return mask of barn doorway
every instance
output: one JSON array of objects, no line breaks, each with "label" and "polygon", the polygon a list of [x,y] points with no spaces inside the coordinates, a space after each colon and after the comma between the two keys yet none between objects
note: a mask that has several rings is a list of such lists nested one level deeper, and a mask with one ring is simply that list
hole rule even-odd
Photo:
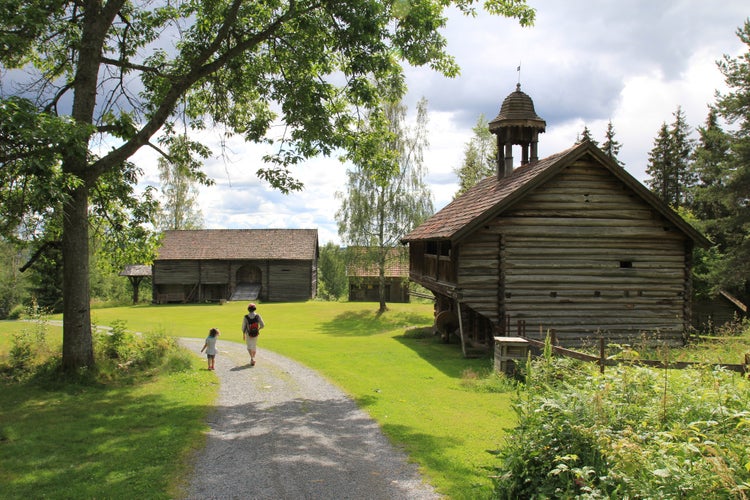
[{"label": "barn doorway", "polygon": [[236,287],[231,299],[232,301],[245,300],[256,300],[259,296],[262,284],[262,271],[258,266],[250,265],[244,265],[239,268],[236,273]]}]

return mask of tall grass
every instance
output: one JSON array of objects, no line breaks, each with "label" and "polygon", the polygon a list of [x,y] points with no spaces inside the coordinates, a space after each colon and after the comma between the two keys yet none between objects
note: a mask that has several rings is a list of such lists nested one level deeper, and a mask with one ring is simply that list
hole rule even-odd
[{"label": "tall grass", "polygon": [[710,369],[666,370],[622,365],[600,374],[594,366],[546,356],[527,365],[526,384],[513,404],[521,423],[510,435],[500,453],[501,463],[496,481],[497,497],[504,499],[539,497],[572,498],[747,498],[750,482],[750,383],[739,374]]}]

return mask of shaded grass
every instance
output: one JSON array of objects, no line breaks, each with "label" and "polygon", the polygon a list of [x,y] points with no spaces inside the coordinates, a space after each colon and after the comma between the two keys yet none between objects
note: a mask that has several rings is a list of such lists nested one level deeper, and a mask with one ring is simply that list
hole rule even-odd
[{"label": "shaded grass", "polygon": [[204,444],[205,420],[216,394],[217,383],[213,373],[197,369],[199,361],[196,357],[193,370],[161,375],[135,384],[118,387],[67,385],[54,389],[33,384],[19,384],[1,383],[0,456],[0,481],[3,498],[173,498],[180,490],[179,478],[184,477],[190,462],[190,452]]}]

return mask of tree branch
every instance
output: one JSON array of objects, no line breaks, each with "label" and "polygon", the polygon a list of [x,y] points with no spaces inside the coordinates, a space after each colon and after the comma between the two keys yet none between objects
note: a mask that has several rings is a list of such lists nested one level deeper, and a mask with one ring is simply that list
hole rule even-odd
[{"label": "tree branch", "polygon": [[160,76],[165,77],[164,73],[157,68],[133,63],[123,60],[114,59],[106,57],[102,57],[101,60],[103,63],[123,69],[129,69],[134,70],[141,71],[145,73],[151,73]]},{"label": "tree branch", "polygon": [[[318,7],[317,3],[310,6],[303,11],[296,11],[294,2],[290,2],[290,8],[261,31],[241,41],[223,53],[211,60],[215,53],[204,50],[188,69],[186,73],[180,77],[172,77],[170,86],[159,105],[141,129],[128,141],[105,156],[93,163],[86,173],[86,180],[91,182],[108,170],[122,163],[141,147],[147,144],[149,140],[163,125],[172,113],[176,104],[190,87],[200,80],[216,72],[226,65],[228,61],[240,55],[268,39],[290,18]],[[229,11],[230,15],[223,25],[213,42],[208,46],[217,50],[229,35],[229,17],[235,16],[242,0],[235,0]]]},{"label": "tree branch", "polygon": [[24,272],[32,266],[43,254],[48,248],[60,248],[61,242],[59,241],[45,241],[22,267],[18,269],[20,272]]}]

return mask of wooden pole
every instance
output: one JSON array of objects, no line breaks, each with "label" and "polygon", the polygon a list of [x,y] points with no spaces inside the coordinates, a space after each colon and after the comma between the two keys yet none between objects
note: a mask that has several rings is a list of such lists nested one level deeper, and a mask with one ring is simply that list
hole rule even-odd
[{"label": "wooden pole", "polygon": [[599,340],[600,346],[599,366],[600,364],[600,373],[604,374],[605,362],[605,345],[604,338],[600,336]]},{"label": "wooden pole", "polygon": [[459,327],[459,331],[463,355],[466,359],[467,356],[464,337],[464,333],[462,323],[462,317],[460,304],[460,300],[456,299]]}]

